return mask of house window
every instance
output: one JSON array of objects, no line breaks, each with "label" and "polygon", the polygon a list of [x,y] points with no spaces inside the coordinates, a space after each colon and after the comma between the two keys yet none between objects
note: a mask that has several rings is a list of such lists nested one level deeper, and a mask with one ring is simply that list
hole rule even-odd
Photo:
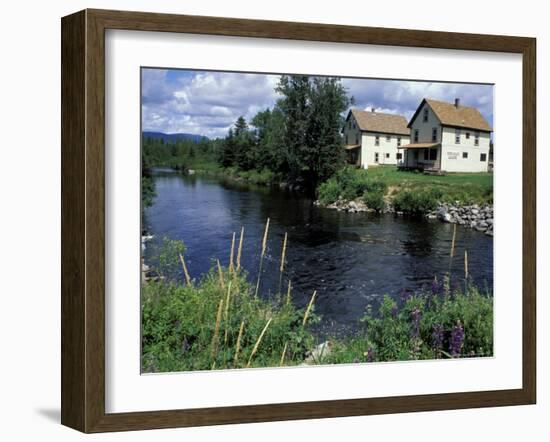
[{"label": "house window", "polygon": [[397,145],[398,147],[401,146],[401,137],[397,137]]},{"label": "house window", "polygon": [[461,133],[459,129],[456,129],[455,134],[455,144],[460,144],[460,141]]},{"label": "house window", "polygon": [[434,161],[437,160],[437,149],[435,148],[429,150],[429,159],[430,161]]},{"label": "house window", "polygon": [[468,132],[465,133],[465,138],[468,139],[470,139],[470,133]]},{"label": "house window", "polygon": [[432,142],[436,142],[437,140],[437,128],[432,128]]},{"label": "house window", "polygon": [[359,144],[359,137],[356,133],[355,142],[355,144]]},{"label": "house window", "polygon": [[414,159],[417,160],[418,160],[419,156],[419,151],[420,150],[416,149],[414,151]]},{"label": "house window", "polygon": [[390,158],[390,154],[388,153],[386,153],[385,156],[388,160]]},{"label": "house window", "polygon": [[469,158],[468,157],[468,152],[463,152],[462,154],[462,158],[465,159]]},{"label": "house window", "polygon": [[377,152],[375,152],[375,163],[378,163],[379,161],[379,153]]},{"label": "house window", "polygon": [[415,129],[414,134],[414,142],[417,143],[418,143],[419,139],[419,130],[417,129]]},{"label": "house window", "polygon": [[428,108],[424,108],[423,113],[423,122],[428,122],[428,115],[429,111]]},{"label": "house window", "polygon": [[487,158],[487,154],[485,153],[481,153],[480,156],[480,161],[482,162],[486,162]]},{"label": "house window", "polygon": [[386,141],[389,142],[391,141],[391,136],[387,135],[386,137]]},{"label": "house window", "polygon": [[402,153],[398,152],[397,154],[396,152],[396,159],[398,160],[402,160]]},{"label": "house window", "polygon": [[380,137],[381,136],[377,135],[375,137],[375,146],[379,146],[380,144]]},{"label": "house window", "polygon": [[474,144],[475,146],[479,146],[479,132],[477,132],[475,133]]},{"label": "house window", "polygon": [[354,121],[353,124],[353,129],[356,129],[356,126]]}]

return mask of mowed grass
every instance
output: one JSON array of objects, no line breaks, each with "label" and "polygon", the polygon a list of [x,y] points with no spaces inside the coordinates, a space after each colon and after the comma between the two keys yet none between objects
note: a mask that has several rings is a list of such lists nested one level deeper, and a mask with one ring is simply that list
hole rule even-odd
[{"label": "mowed grass", "polygon": [[388,186],[390,194],[403,189],[415,191],[418,190],[434,189],[442,194],[441,200],[445,202],[451,202],[458,201],[465,204],[476,203],[480,204],[493,202],[493,174],[488,172],[478,173],[448,173],[442,176],[432,175],[424,175],[423,173],[407,171],[400,171],[394,166],[379,166],[368,168],[368,176],[372,179],[382,181]]}]

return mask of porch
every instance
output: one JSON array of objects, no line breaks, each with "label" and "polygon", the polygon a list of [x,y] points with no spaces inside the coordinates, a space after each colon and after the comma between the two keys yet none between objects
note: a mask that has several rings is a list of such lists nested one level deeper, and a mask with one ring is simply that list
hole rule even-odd
[{"label": "porch", "polygon": [[413,143],[397,147],[404,150],[404,158],[402,163],[397,167],[402,170],[419,170],[428,173],[439,173],[441,170],[441,143]]},{"label": "porch", "polygon": [[346,145],[345,147],[347,158],[346,157],[348,164],[360,167],[361,165],[361,145],[359,144],[355,144],[353,145]]}]

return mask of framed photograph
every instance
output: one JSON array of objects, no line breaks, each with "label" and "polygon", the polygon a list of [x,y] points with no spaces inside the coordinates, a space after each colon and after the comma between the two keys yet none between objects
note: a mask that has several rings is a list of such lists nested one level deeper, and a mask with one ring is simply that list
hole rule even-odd
[{"label": "framed photograph", "polygon": [[84,432],[98,432],[531,404],[536,400],[535,284],[536,280],[536,98],[536,43],[534,38],[97,10],[87,10],[62,18],[62,423]]}]

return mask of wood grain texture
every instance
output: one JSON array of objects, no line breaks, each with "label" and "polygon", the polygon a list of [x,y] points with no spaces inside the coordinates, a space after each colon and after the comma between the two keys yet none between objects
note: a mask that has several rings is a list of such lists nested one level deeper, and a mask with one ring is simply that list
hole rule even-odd
[{"label": "wood grain texture", "polygon": [[[62,423],[84,432],[96,432],[316,418],[528,404],[534,403],[536,398],[536,346],[535,299],[536,267],[536,197],[535,154],[536,102],[535,98],[536,62],[536,42],[532,38],[392,29],[188,16],[117,11],[85,10],[62,19]],[[317,41],[519,53],[523,55],[523,367],[523,387],[515,390],[490,391],[344,400],[112,414],[105,414],[105,120],[105,60],[104,35],[106,29],[118,29]]]}]

